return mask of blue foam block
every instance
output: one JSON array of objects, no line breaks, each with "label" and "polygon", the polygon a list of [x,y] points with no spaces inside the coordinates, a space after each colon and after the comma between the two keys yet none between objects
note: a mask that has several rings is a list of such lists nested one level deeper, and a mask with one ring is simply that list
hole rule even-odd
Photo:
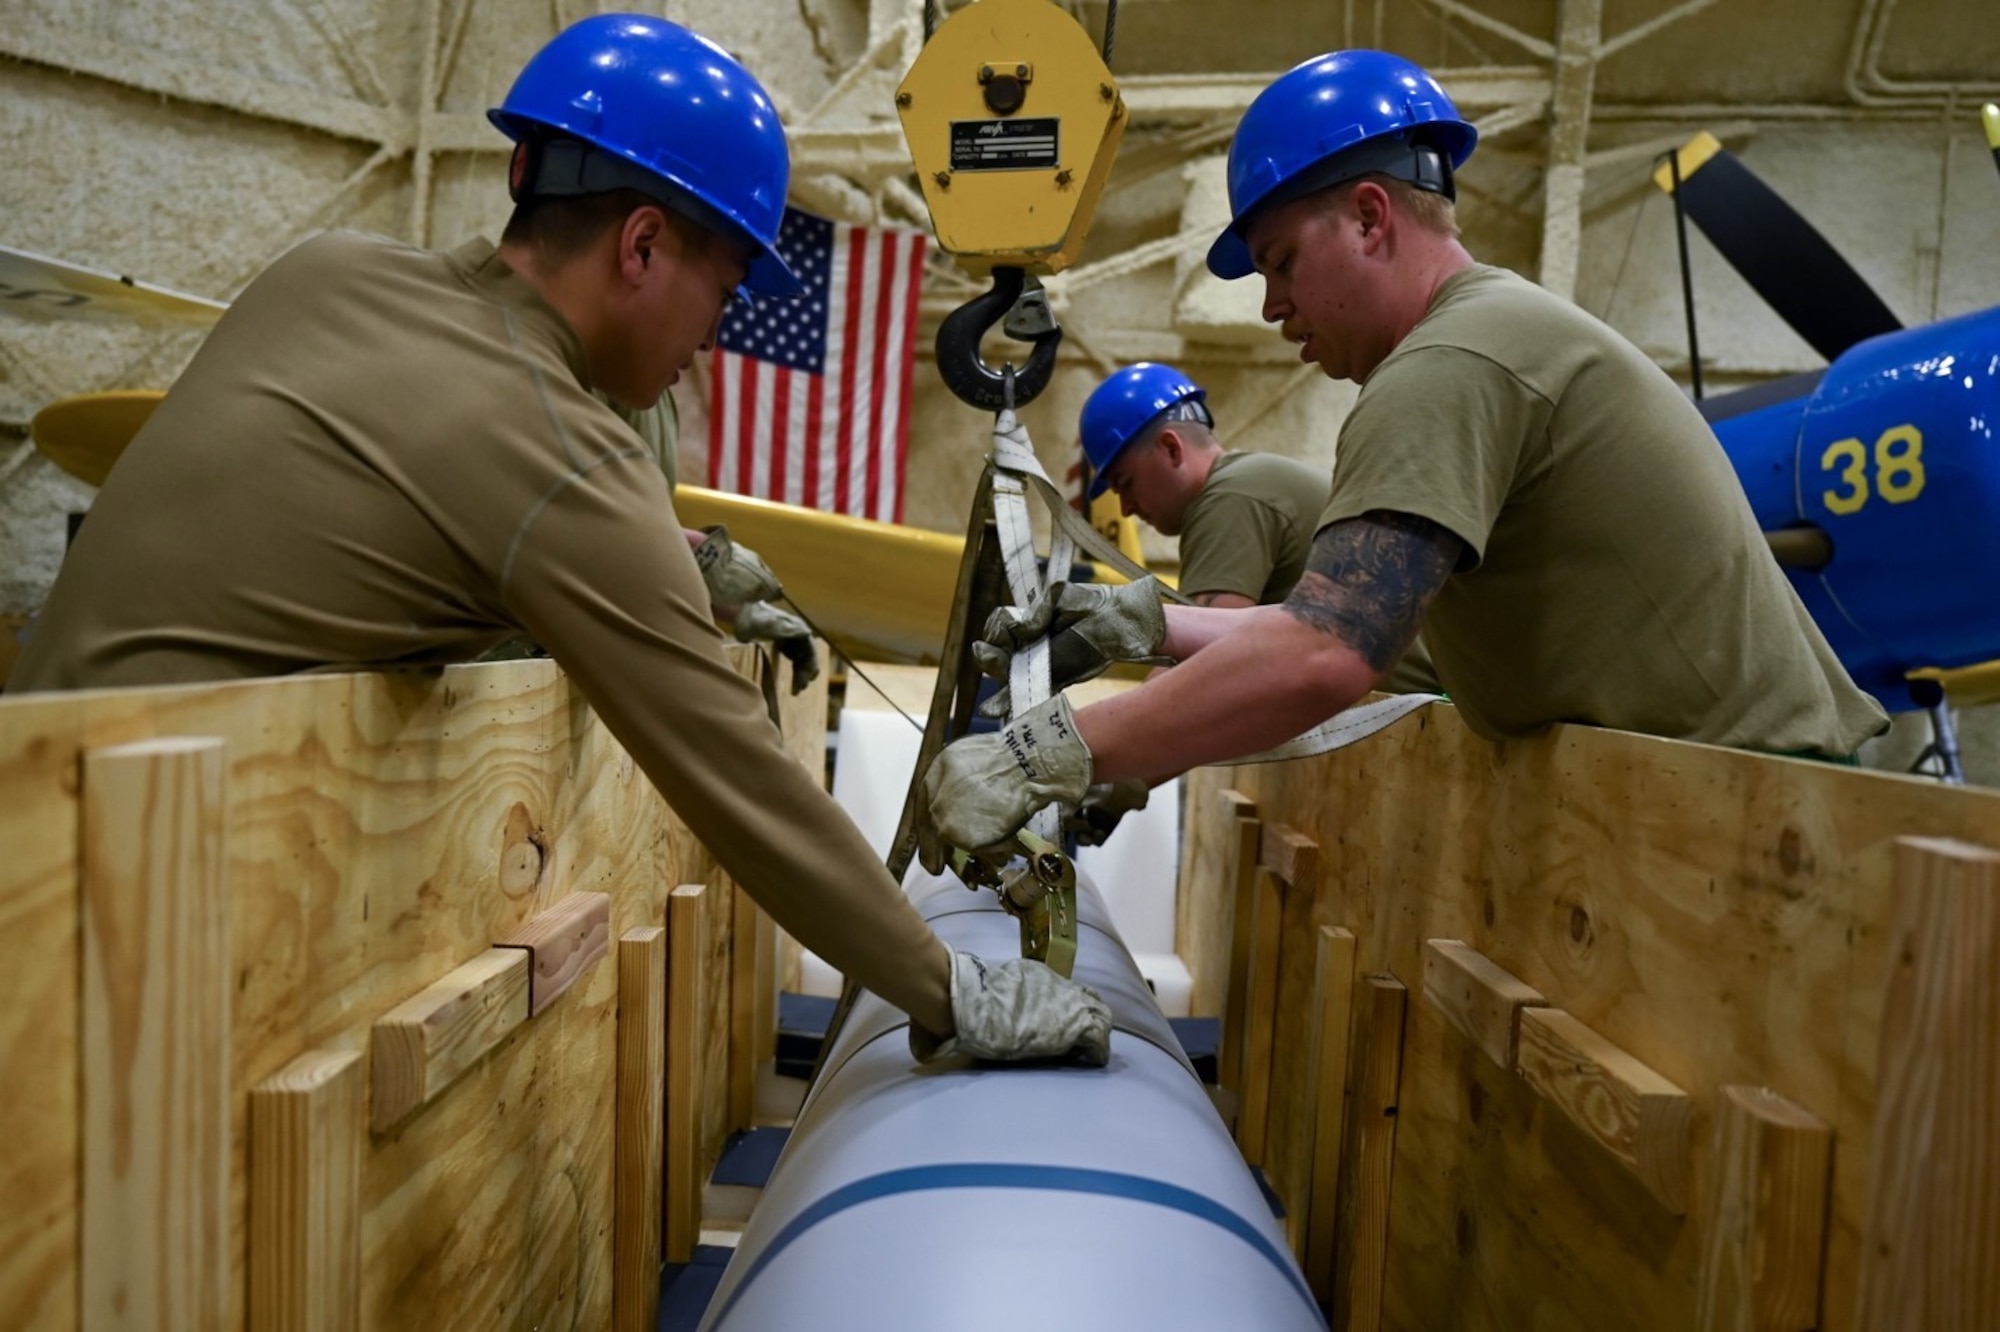
[{"label": "blue foam block", "polygon": [[667,1264],[662,1272],[658,1332],[696,1332],[721,1279],[733,1251],[723,1246],[698,1245],[689,1264]]},{"label": "blue foam block", "polygon": [[733,1134],[725,1144],[711,1176],[711,1182],[718,1185],[731,1185],[761,1188],[766,1185],[789,1136],[789,1127],[761,1127]]}]

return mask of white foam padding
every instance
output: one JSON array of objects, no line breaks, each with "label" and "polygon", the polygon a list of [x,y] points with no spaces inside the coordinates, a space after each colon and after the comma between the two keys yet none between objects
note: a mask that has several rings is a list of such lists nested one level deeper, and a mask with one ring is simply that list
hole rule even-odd
[{"label": "white foam padding", "polygon": [[1179,839],[1179,780],[1174,778],[1151,791],[1146,808],[1126,815],[1103,846],[1081,848],[1075,860],[1080,871],[1096,885],[1128,950],[1136,956],[1174,952]]},{"label": "white foam padding", "polygon": [[[860,829],[877,856],[886,860],[902,813],[905,797],[922,746],[922,735],[906,718],[892,711],[842,709],[838,727],[832,794]],[[914,894],[956,877],[931,875],[913,860],[903,881],[906,892]]]},{"label": "white foam padding", "polygon": [[879,857],[886,857],[899,820],[906,791],[923,739],[909,721],[893,711],[872,711],[844,708],[839,718],[832,788],[834,799],[848,812]]},{"label": "white foam padding", "polygon": [[1142,976],[1151,986],[1163,1015],[1170,1018],[1191,1016],[1192,977],[1184,963],[1175,953],[1135,953],[1134,958]]},{"label": "white foam padding", "polygon": [[844,978],[842,974],[811,951],[801,949],[800,993],[815,996],[838,998],[842,991]]}]

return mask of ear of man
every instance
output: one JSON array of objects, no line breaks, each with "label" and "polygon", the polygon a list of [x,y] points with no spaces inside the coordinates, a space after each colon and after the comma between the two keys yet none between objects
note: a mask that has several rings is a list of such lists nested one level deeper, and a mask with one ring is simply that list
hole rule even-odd
[{"label": "ear of man", "polygon": [[625,217],[619,229],[614,254],[621,275],[629,284],[641,281],[655,262],[678,258],[686,241],[669,223],[667,213],[656,205],[645,203],[631,210]]},{"label": "ear of man", "polygon": [[695,266],[712,261],[720,267],[731,264],[746,270],[753,255],[747,243],[711,229],[670,208],[666,208],[641,197],[639,206],[625,217],[617,244],[622,269],[630,259],[638,262],[623,274],[631,281],[644,276],[651,265],[663,259]]},{"label": "ear of man", "polygon": [[1364,177],[1349,192],[1347,204],[1365,241],[1380,244],[1384,228],[1391,218],[1395,209],[1391,197],[1380,181]]},{"label": "ear of man", "polygon": [[1220,453],[1220,444],[1209,427],[1197,421],[1182,420],[1172,422],[1161,429],[1156,442],[1167,458],[1177,470],[1202,462],[1204,458]]}]

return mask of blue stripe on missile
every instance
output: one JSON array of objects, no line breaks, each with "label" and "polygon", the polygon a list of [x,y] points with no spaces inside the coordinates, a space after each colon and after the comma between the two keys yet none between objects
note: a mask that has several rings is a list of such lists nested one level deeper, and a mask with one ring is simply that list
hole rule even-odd
[{"label": "blue stripe on missile", "polygon": [[1324,1326],[1318,1307],[1291,1258],[1250,1222],[1210,1199],[1180,1186],[1133,1175],[1087,1168],[971,1162],[905,1168],[870,1176],[833,1190],[799,1213],[764,1247],[708,1326],[720,1327],[735,1304],[766,1267],[793,1242],[822,1221],[862,1203],[903,1194],[951,1189],[1004,1188],[1095,1194],[1163,1206],[1206,1221],[1243,1240],[1283,1275]]}]

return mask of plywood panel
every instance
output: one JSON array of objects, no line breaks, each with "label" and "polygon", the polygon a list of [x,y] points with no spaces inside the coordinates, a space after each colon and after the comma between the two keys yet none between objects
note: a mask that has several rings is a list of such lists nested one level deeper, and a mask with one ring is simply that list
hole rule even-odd
[{"label": "plywood panel", "polygon": [[[830,671],[826,670],[799,695],[789,694],[789,664],[783,667],[785,688],[778,690],[780,718],[792,752],[823,786],[828,780],[827,724],[829,713]],[[797,941],[773,927],[777,984],[795,992],[801,986],[803,950]],[[729,933],[727,894],[721,892],[718,880],[718,891],[710,905],[711,923],[720,931],[712,939],[719,946],[726,945]],[[891,672],[908,671],[905,682],[930,681],[936,673],[928,668],[885,667]],[[711,882],[708,865],[691,865],[677,882]],[[725,1009],[710,1009],[716,1020],[726,1020]],[[775,1047],[775,998],[771,1039]],[[723,1121],[716,1117],[708,1123],[711,1130]],[[711,1088],[718,1094],[725,1089],[719,1082]],[[871,662],[868,670],[874,676],[879,667]],[[826,664],[826,649],[821,645],[822,663]],[[918,713],[928,706],[928,694]],[[728,1106],[726,1100],[711,1104]]]},{"label": "plywood panel", "polygon": [[[1426,939],[1458,938],[1687,1091],[1694,1100],[1693,1177],[1705,1178],[1712,1131],[1708,1107],[1723,1084],[1770,1085],[1835,1129],[1827,1272],[1858,1272],[1875,1065],[1888,955],[1891,847],[1906,832],[1991,840],[2000,824],[2000,793],[1579,727],[1561,727],[1538,739],[1493,745],[1472,735],[1449,707],[1436,706],[1347,750],[1256,770],[1261,814],[1316,835],[1323,864],[1314,921],[1353,929],[1363,968],[1418,976]],[[1428,1004],[1411,1008],[1398,1136],[1384,1319],[1389,1326],[1500,1329],[1686,1328],[1696,1322],[1702,1227],[1660,1210],[1628,1171],[1606,1159],[1592,1164],[1585,1136],[1465,1041]],[[1829,1282],[1823,1326],[1854,1328],[1854,1290]],[[1293,1009],[1280,1003],[1280,1041]]]},{"label": "plywood panel", "polygon": [[[1231,944],[1237,897],[1235,867],[1241,855],[1238,822],[1256,817],[1255,801],[1231,784],[1238,779],[1237,769],[1199,768],[1183,777],[1182,855],[1176,906],[1176,948],[1192,979],[1191,1012],[1206,1016],[1225,1016],[1230,989]],[[1248,859],[1255,861],[1254,826]]]},{"label": "plywood panel", "polygon": [[[230,926],[229,1308],[221,1327],[244,1326],[248,1090],[309,1049],[364,1051],[373,1019],[575,891],[609,893],[614,931],[664,922],[666,893],[684,871],[704,880],[715,865],[550,661],[536,660],[390,675],[335,675],[151,691],[0,698],[0,918],[14,950],[36,961],[10,978],[10,1004],[0,1007],[0,1070],[37,1069],[36,1098],[0,1097],[0,1187],[19,1204],[0,1210],[0,1306],[42,1328],[75,1327],[78,1276],[77,933],[78,757],[82,748],[184,733],[221,735],[228,745]],[[363,1168],[363,1325],[381,1329],[604,1324],[610,1320],[609,1244],[611,1197],[615,969],[600,966],[394,1133],[372,1141]],[[787,723],[812,727],[815,744],[823,722],[803,709]],[[731,649],[742,670],[753,654]]]}]

